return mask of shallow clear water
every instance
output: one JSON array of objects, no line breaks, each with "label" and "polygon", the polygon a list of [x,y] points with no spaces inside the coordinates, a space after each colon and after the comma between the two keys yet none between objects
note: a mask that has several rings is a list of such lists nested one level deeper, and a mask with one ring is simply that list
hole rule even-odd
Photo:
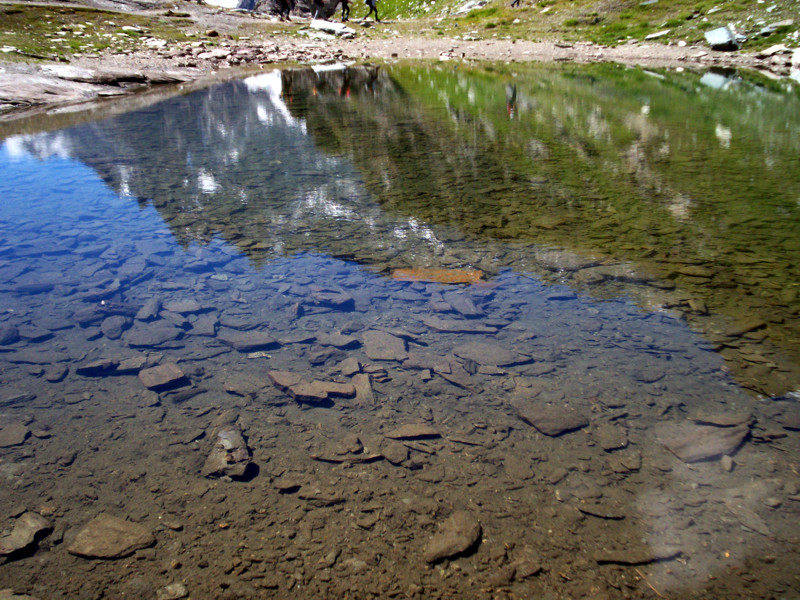
[{"label": "shallow clear water", "polygon": [[[0,470],[4,533],[10,534],[28,510],[45,516],[48,527],[0,568],[0,586],[44,597],[152,597],[170,583],[181,582],[192,597],[376,596],[543,597],[770,597],[800,593],[795,566],[800,479],[796,474],[800,311],[798,299],[800,97],[777,83],[768,88],[735,74],[652,73],[596,64],[523,70],[396,67],[272,72],[179,96],[115,117],[49,133],[12,136],[0,146]],[[82,528],[100,512],[131,520],[156,536],[128,558],[101,562],[81,556]],[[451,560],[426,560],[430,539],[459,510],[481,525],[483,535]],[[226,468],[210,468],[216,442],[229,445]],[[247,446],[237,463],[230,457],[236,444]]]}]

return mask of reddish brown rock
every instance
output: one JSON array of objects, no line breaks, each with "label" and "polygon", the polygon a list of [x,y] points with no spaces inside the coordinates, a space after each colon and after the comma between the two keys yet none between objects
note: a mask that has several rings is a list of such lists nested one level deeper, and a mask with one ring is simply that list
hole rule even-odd
[{"label": "reddish brown rock", "polygon": [[267,374],[269,378],[276,387],[283,392],[287,392],[291,386],[296,385],[303,382],[303,378],[298,374],[287,371],[269,371]]},{"label": "reddish brown rock", "polygon": [[179,367],[173,363],[166,363],[151,368],[145,369],[139,372],[138,376],[140,380],[148,389],[157,390],[169,387],[180,383],[185,379],[185,375]]},{"label": "reddish brown rock", "polygon": [[375,402],[375,398],[373,392],[369,375],[365,373],[359,373],[354,376],[352,380],[355,387],[356,395],[356,401],[358,405],[368,407],[374,406]]}]

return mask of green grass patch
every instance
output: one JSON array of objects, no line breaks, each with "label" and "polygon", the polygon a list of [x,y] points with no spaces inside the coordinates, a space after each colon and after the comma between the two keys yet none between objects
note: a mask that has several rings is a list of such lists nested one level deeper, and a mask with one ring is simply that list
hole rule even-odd
[{"label": "green grass patch", "polygon": [[[70,54],[82,53],[86,54],[102,52],[112,47],[122,50],[131,50],[140,46],[142,37],[151,36],[169,40],[185,40],[187,36],[184,30],[162,19],[153,19],[146,16],[129,15],[80,7],[11,5],[0,8],[0,47],[15,49],[3,54],[3,58],[10,60],[38,58],[52,60],[61,59]],[[126,31],[122,27],[135,28]]]}]

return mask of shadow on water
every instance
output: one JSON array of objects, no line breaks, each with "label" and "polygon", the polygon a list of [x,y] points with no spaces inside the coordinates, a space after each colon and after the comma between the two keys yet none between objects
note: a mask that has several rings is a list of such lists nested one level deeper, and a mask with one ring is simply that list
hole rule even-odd
[{"label": "shadow on water", "polygon": [[[46,134],[11,137],[0,148],[0,360],[3,388],[0,398],[0,498],[12,530],[33,507],[56,524],[46,543],[0,570],[0,584],[50,597],[163,596],[177,569],[192,597],[656,597],[697,598],[774,597],[800,591],[796,570],[800,497],[797,397],[798,365],[798,121],[798,94],[726,73],[654,73],[606,65],[512,68],[398,67],[274,71],[141,107],[135,112]],[[76,540],[103,534],[83,528],[100,511],[154,528],[156,543],[128,561],[82,562]],[[66,573],[57,583],[42,575]]]}]

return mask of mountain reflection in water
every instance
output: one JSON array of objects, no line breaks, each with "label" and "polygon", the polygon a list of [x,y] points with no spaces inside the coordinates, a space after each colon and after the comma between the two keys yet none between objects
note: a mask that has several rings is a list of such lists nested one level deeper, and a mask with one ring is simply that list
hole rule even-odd
[{"label": "mountain reflection in water", "polygon": [[[797,92],[768,89],[728,75],[680,73],[655,74],[607,65],[492,73],[449,66],[287,70],[268,73],[168,101],[121,117],[52,134],[9,140],[41,156],[64,152],[93,168],[115,191],[156,207],[181,243],[206,242],[218,235],[244,251],[255,264],[300,251],[322,251],[388,273],[399,268],[475,267],[490,275],[510,267],[602,297],[630,296],[649,310],[676,310],[716,346],[739,381],[761,394],[776,395],[795,388],[800,374],[800,236],[800,174],[795,156],[800,154],[800,101]],[[710,76],[728,82],[723,86],[704,83]]]}]

